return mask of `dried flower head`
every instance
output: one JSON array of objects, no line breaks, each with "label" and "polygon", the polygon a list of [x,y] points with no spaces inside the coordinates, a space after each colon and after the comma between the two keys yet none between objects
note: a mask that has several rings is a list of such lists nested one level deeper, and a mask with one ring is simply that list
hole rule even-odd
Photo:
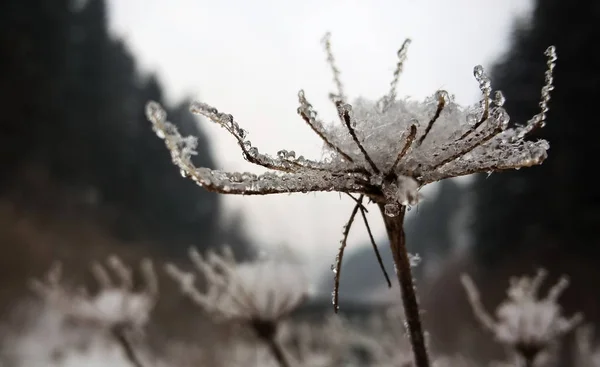
[{"label": "dried flower head", "polygon": [[524,359],[531,364],[543,352],[548,351],[560,337],[574,329],[582,320],[582,315],[578,313],[569,318],[563,316],[557,300],[568,285],[567,277],[562,277],[549,291],[547,296],[542,299],[538,298],[539,288],[548,274],[541,268],[533,278],[526,277],[512,278],[507,293],[507,299],[499,305],[496,311],[496,320],[485,310],[480,300],[479,293],[470,277],[463,275],[461,279],[476,317],[482,327],[493,333],[497,341],[508,346]]},{"label": "dried flower head", "polygon": [[[144,281],[144,289],[138,291],[134,289],[133,270],[127,266],[116,256],[110,256],[107,261],[107,267],[95,262],[92,267],[93,275],[99,286],[99,291],[92,295],[86,288],[73,289],[62,283],[62,267],[60,263],[54,264],[47,274],[44,280],[33,280],[31,284],[33,290],[49,304],[62,312],[68,317],[77,321],[96,325],[107,328],[118,326],[142,327],[148,322],[150,313],[155,305],[158,297],[158,285],[151,261],[146,259],[142,261],[141,268]],[[116,284],[109,273],[109,269],[113,271],[117,280]]]},{"label": "dried flower head", "polygon": [[173,264],[166,264],[167,273],[179,284],[182,292],[196,304],[213,316],[225,321],[239,321],[260,324],[274,324],[284,318],[300,304],[308,295],[308,281],[299,265],[278,262],[268,258],[246,263],[236,263],[230,250],[226,246],[220,255],[210,250],[205,258],[199,252],[192,248],[189,252],[189,256],[195,268],[207,282],[207,289],[203,292],[198,289],[195,284],[196,275],[192,273],[183,271]]},{"label": "dried flower head", "polygon": [[[475,67],[474,74],[482,92],[482,99],[479,106],[464,108],[456,104],[453,97],[442,90],[424,102],[396,99],[395,86],[402,67],[407,47],[406,42],[399,53],[400,59],[389,94],[374,102],[361,98],[352,105],[345,102],[343,90],[333,97],[342,126],[326,126],[306,99],[304,92],[300,90],[298,114],[324,142],[330,153],[323,161],[313,161],[288,150],[281,150],[274,156],[261,153],[248,139],[248,134],[230,114],[219,112],[216,108],[201,102],[192,103],[190,112],[204,116],[223,127],[237,140],[244,158],[250,162],[274,170],[260,175],[250,173],[228,172],[195,167],[189,158],[196,153],[196,138],[182,137],[175,126],[167,121],[166,112],[155,102],[148,102],[146,113],[156,134],[163,139],[182,175],[189,177],[208,190],[229,194],[258,195],[298,192],[329,191],[363,194],[375,201],[387,205],[387,215],[396,215],[400,205],[414,205],[418,199],[417,189],[425,184],[447,178],[482,172],[524,167],[541,163],[546,157],[548,143],[542,140],[534,142],[524,140],[525,136],[536,128],[543,126],[552,88],[552,72],[556,58],[554,46],[547,49],[548,65],[546,84],[542,89],[541,111],[524,125],[513,128],[508,127],[509,117],[503,106],[504,98],[500,92],[492,93],[491,83],[480,65]],[[336,84],[340,85],[336,74]]]}]

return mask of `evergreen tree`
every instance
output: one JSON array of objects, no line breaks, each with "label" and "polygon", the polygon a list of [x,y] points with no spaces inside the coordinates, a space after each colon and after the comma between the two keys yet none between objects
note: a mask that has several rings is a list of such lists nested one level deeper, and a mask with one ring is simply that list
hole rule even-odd
[{"label": "evergreen tree", "polygon": [[[1,154],[0,177],[0,196],[7,195],[8,190],[29,190],[19,186],[19,173],[32,166],[44,167],[58,184],[73,191],[89,188],[97,194],[96,207],[99,219],[120,238],[128,240],[150,240],[182,254],[181,246],[215,246],[223,236],[219,221],[220,207],[218,196],[201,189],[179,175],[161,141],[155,137],[144,114],[145,103],[149,100],[162,101],[162,89],[156,78],[139,75],[134,59],[123,42],[111,36],[107,28],[106,0],[59,0],[50,2],[43,0],[7,0],[0,4],[0,102]],[[197,164],[206,167],[214,167],[214,162],[209,145],[194,116],[188,112],[186,102],[168,110],[184,134],[199,136]],[[242,247],[248,244],[237,236],[227,236],[239,239]],[[106,219],[107,208],[112,215]],[[33,199],[31,205],[40,205]]]},{"label": "evergreen tree", "polygon": [[543,165],[525,170],[478,177],[474,186],[476,194],[475,253],[487,264],[500,263],[504,257],[514,258],[519,251],[538,252],[560,252],[567,256],[598,256],[600,251],[597,228],[600,224],[600,195],[593,176],[597,158],[595,151],[600,130],[596,104],[600,96],[600,56],[596,51],[600,33],[597,23],[600,19],[600,3],[593,0],[562,1],[558,0],[537,0],[531,19],[523,19],[515,29],[510,52],[493,68],[492,81],[495,88],[503,91],[507,98],[506,107],[513,121],[524,121],[535,113],[543,80],[545,66],[544,49],[549,45],[556,45],[558,56],[553,93],[546,126],[535,135],[550,142],[549,158]]}]

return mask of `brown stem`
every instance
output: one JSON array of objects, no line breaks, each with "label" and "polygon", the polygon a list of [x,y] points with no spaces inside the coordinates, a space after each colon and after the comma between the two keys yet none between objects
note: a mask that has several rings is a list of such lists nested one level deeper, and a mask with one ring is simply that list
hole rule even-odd
[{"label": "brown stem", "polygon": [[271,353],[274,357],[280,367],[291,367],[291,365],[284,353],[282,348],[280,344],[273,338],[268,338],[270,339],[265,339],[265,341]]},{"label": "brown stem", "polygon": [[286,356],[281,345],[277,342],[276,338],[278,326],[278,322],[272,320],[268,321],[257,319],[250,321],[250,326],[254,331],[259,340],[265,343],[280,367],[292,367]]},{"label": "brown stem", "polygon": [[120,346],[126,358],[133,366],[138,367],[144,367],[144,365],[141,361],[134,348],[127,333],[126,326],[115,325],[112,330],[113,335]]},{"label": "brown stem", "polygon": [[397,276],[401,290],[401,295],[412,348],[416,367],[429,367],[430,363],[424,336],[424,332],[421,321],[419,307],[413,281],[409,256],[406,245],[405,231],[403,227],[406,207],[402,205],[399,215],[394,217],[390,217],[385,214],[384,204],[378,204],[382,214],[389,239],[395,265]]}]

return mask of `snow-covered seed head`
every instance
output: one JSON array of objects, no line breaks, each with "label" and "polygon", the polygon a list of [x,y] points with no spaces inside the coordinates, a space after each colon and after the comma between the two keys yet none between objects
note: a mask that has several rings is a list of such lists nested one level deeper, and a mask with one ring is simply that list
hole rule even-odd
[{"label": "snow-covered seed head", "polygon": [[209,252],[205,257],[194,249],[190,249],[189,254],[195,269],[206,283],[206,289],[202,292],[195,284],[196,277],[194,273],[184,271],[173,264],[167,264],[166,271],[179,285],[183,294],[208,313],[224,321],[238,321],[250,323],[254,326],[258,323],[275,323],[284,318],[306,299],[309,289],[309,283],[302,269],[298,265],[271,259],[262,259],[252,262],[236,263],[229,249],[225,248],[222,253]]},{"label": "snow-covered seed head", "polygon": [[[280,149],[275,156],[263,153],[249,141],[247,131],[241,128],[232,115],[221,112],[206,103],[194,102],[190,109],[192,113],[203,116],[224,128],[238,143],[244,159],[270,171],[262,174],[227,172],[194,166],[190,158],[195,153],[196,139],[182,137],[176,127],[167,121],[166,113],[157,102],[148,102],[146,109],[146,115],[157,135],[163,139],[182,175],[190,178],[205,189],[225,194],[260,195],[286,193],[329,192],[334,191],[347,194],[357,202],[347,226],[348,230],[359,210],[363,218],[366,210],[362,204],[364,197],[378,204],[384,215],[391,217],[401,216],[407,206],[417,204],[421,186],[444,179],[483,172],[488,173],[537,165],[545,160],[549,146],[546,140],[530,141],[525,139],[534,130],[544,126],[553,81],[552,74],[557,57],[554,46],[547,48],[548,65],[540,103],[541,111],[523,125],[509,126],[510,117],[503,106],[505,99],[501,92],[493,91],[490,80],[480,65],[474,68],[473,73],[482,95],[479,104],[465,107],[458,105],[450,93],[441,89],[423,101],[397,98],[396,88],[406,60],[409,40],[404,43],[398,52],[398,60],[388,94],[376,100],[358,98],[351,105],[347,100],[331,48],[330,35],[326,34],[323,42],[337,91],[330,94],[340,120],[330,125],[322,121],[302,90],[298,94],[299,106],[297,111],[301,118],[323,142],[326,152],[324,160],[310,160],[290,149]],[[336,311],[340,268],[348,232],[344,229],[344,235],[334,267],[336,274],[336,284],[333,297]],[[374,244],[374,249],[381,265],[381,259]]]},{"label": "snow-covered seed head", "polygon": [[544,352],[556,342],[561,337],[572,330],[582,322],[582,315],[578,313],[568,318],[563,315],[557,300],[568,285],[567,277],[562,277],[548,292],[546,298],[538,298],[539,289],[548,274],[541,268],[534,277],[512,278],[507,293],[507,299],[497,307],[495,318],[486,311],[481,303],[478,290],[469,276],[463,275],[462,280],[475,315],[482,326],[493,334],[497,341],[512,348],[516,352],[524,358],[533,362],[537,356]]},{"label": "snow-covered seed head", "polygon": [[118,326],[141,327],[148,322],[150,314],[156,303],[158,296],[158,284],[152,263],[146,259],[141,262],[141,272],[144,281],[143,288],[138,290],[134,289],[133,276],[133,270],[127,266],[117,256],[110,256],[108,260],[106,266],[96,262],[91,269],[100,289],[92,296],[85,288],[73,289],[61,282],[61,266],[58,262],[51,268],[43,280],[34,279],[31,283],[32,289],[50,306],[57,309],[67,317],[79,322],[97,325],[106,329]]},{"label": "snow-covered seed head", "polygon": [[[525,167],[539,164],[546,158],[549,145],[545,140],[532,141],[524,140],[531,131],[544,125],[553,80],[552,75],[556,53],[554,47],[547,48],[548,66],[546,81],[541,94],[541,111],[525,124],[514,128],[508,128],[510,118],[503,106],[505,99],[501,92],[493,90],[489,79],[481,66],[474,67],[474,75],[482,94],[481,101],[474,106],[463,107],[455,103],[454,97],[444,90],[421,102],[396,98],[395,88],[406,58],[406,42],[399,53],[399,62],[391,84],[391,92],[377,101],[359,98],[349,105],[339,79],[339,70],[333,66],[337,88],[334,100],[340,121],[336,124],[325,124],[319,117],[302,90],[299,94],[299,115],[323,142],[328,153],[325,159],[318,161],[308,159],[289,149],[282,149],[274,156],[262,153],[248,140],[248,132],[241,128],[233,116],[204,103],[194,102],[191,107],[192,112],[203,116],[223,127],[237,142],[246,160],[272,170],[259,176],[249,173],[227,172],[195,167],[189,158],[196,153],[196,139],[181,136],[175,126],[167,121],[166,113],[157,102],[148,102],[146,113],[156,134],[163,139],[182,175],[189,177],[208,190],[228,194],[259,195],[296,192],[329,191],[364,194],[376,202],[389,205],[391,215],[397,206],[416,204],[418,197],[418,189],[425,184],[451,177]],[[325,41],[329,61],[333,62],[329,40],[326,36]]]}]

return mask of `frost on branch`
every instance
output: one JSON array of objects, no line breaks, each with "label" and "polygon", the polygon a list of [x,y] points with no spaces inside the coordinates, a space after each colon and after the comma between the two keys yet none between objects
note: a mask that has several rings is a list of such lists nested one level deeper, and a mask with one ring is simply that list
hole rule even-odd
[{"label": "frost on branch", "polygon": [[568,285],[567,277],[562,277],[555,285],[550,288],[546,297],[542,299],[538,298],[539,290],[547,274],[544,270],[539,270],[535,277],[512,278],[507,293],[507,299],[496,308],[496,320],[485,310],[480,300],[479,292],[470,277],[465,275],[461,278],[474,313],[481,326],[492,333],[498,342],[508,346],[526,361],[532,363],[543,353],[548,351],[557,342],[560,337],[574,329],[582,320],[582,314],[576,314],[568,318],[562,315],[561,308],[557,302],[559,297]]},{"label": "frost on branch", "polygon": [[[474,75],[482,93],[481,101],[477,106],[463,107],[455,103],[453,97],[445,91],[439,91],[423,102],[396,98],[395,88],[406,57],[407,41],[399,51],[399,60],[389,94],[376,101],[360,98],[351,105],[345,101],[345,94],[340,90],[333,97],[341,124],[326,124],[320,119],[302,90],[298,95],[300,106],[297,111],[302,119],[324,143],[329,153],[322,161],[309,160],[292,150],[280,150],[275,156],[262,153],[249,141],[248,134],[230,114],[224,113],[205,103],[195,102],[191,105],[191,112],[205,117],[221,126],[237,141],[243,156],[248,162],[273,170],[261,175],[246,173],[221,171],[195,167],[191,161],[197,143],[194,137],[182,137],[176,127],[167,121],[166,112],[155,102],[149,102],[145,111],[156,134],[163,139],[182,175],[189,177],[208,190],[229,194],[257,195],[299,192],[330,191],[363,194],[376,202],[388,204],[391,216],[395,211],[393,206],[414,205],[418,198],[417,190],[425,184],[447,178],[479,172],[487,172],[524,167],[540,164],[545,158],[549,145],[545,140],[528,141],[524,138],[533,130],[543,126],[553,84],[552,73],[556,56],[554,47],[547,48],[548,68],[540,102],[541,111],[524,124],[509,129],[509,116],[503,107],[504,99],[501,92],[493,91],[489,80],[481,66],[474,67]],[[336,85],[341,89],[339,70],[334,66]],[[328,55],[330,51],[327,37],[326,41]]]}]

